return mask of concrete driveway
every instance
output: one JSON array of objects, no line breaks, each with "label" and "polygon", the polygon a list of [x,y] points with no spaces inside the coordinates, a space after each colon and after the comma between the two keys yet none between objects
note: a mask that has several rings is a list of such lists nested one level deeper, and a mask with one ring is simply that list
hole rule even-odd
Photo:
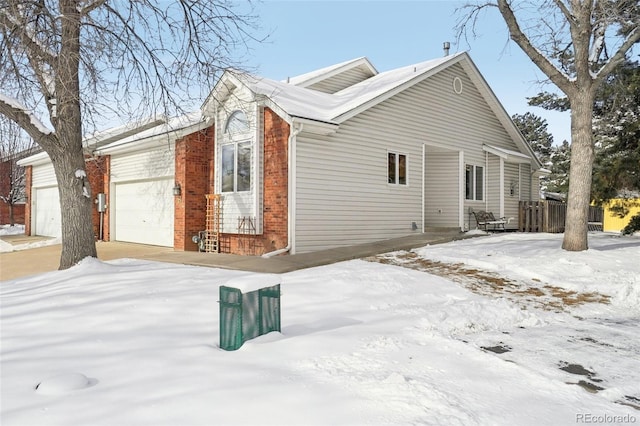
[{"label": "concrete driveway", "polygon": [[[440,229],[436,228],[423,233],[381,241],[293,255],[284,255],[267,258],[218,253],[204,253],[185,251],[175,251],[171,248],[119,242],[97,242],[98,259],[109,260],[121,258],[131,258],[198,266],[241,270],[254,272],[281,273],[379,254],[399,250],[406,250],[431,244],[437,244],[470,237],[456,229],[444,228]],[[61,245],[50,246],[0,254],[0,280],[8,280],[39,273],[57,270],[59,262]],[[9,243],[6,236],[1,238]]]},{"label": "concrete driveway", "polygon": [[[58,269],[61,251],[61,244],[47,246],[11,252],[0,253],[0,281],[9,280],[35,274],[53,271]],[[147,258],[156,256],[174,250],[171,248],[119,242],[97,242],[96,244],[99,260],[109,260],[121,258]],[[15,245],[38,241],[38,237],[26,237],[22,235],[18,237],[6,236],[1,237],[4,241]]]}]

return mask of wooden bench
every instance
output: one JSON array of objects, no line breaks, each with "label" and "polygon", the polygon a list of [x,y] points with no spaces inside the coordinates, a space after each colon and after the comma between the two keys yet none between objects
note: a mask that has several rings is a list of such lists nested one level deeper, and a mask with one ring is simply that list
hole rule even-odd
[{"label": "wooden bench", "polygon": [[508,222],[506,218],[502,217],[503,218],[496,219],[492,212],[482,211],[471,211],[474,216],[478,227],[483,227],[486,232],[491,225],[492,230],[499,230],[506,231],[505,226]]}]

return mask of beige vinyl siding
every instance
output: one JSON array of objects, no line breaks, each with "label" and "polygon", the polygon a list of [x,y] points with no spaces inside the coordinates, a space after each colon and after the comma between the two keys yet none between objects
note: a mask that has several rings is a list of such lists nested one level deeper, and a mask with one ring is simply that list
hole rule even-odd
[{"label": "beige vinyl siding", "polygon": [[[509,218],[514,218],[509,225],[510,228],[517,228],[518,206],[520,198],[519,194],[522,189],[519,182],[520,174],[520,165],[513,163],[504,163],[504,177],[505,181],[504,188],[504,217]],[[511,184],[515,183],[515,192],[513,196],[511,196]]]},{"label": "beige vinyl siding", "polygon": [[531,171],[531,166],[528,164],[520,164],[520,196],[519,200],[526,201],[537,200],[539,197],[539,192],[538,187],[534,184],[533,177]]},{"label": "beige vinyl siding", "polygon": [[50,162],[46,164],[38,165],[32,167],[32,187],[57,186],[57,180],[53,166]]},{"label": "beige vinyl siding", "polygon": [[[420,176],[421,164],[421,147],[386,140],[367,133],[365,121],[355,119],[344,128],[344,135],[350,137],[348,144],[341,138],[332,138],[328,141],[320,141],[298,137],[297,156],[296,239],[296,253],[385,239],[412,233],[412,221],[420,230],[421,214]],[[407,155],[408,185],[391,185],[387,183],[387,157],[388,149]]]},{"label": "beige vinyl siding", "polygon": [[308,86],[309,89],[332,94],[358,83],[370,77],[370,71],[359,68],[353,68]]},{"label": "beige vinyl siding", "polygon": [[[484,210],[492,212],[496,217],[500,216],[500,171],[501,163],[500,158],[494,155],[487,154],[487,170],[485,171],[486,177],[486,193]],[[471,229],[476,229],[476,224],[472,214],[471,218],[472,224]],[[477,210],[481,208],[476,208]]]},{"label": "beige vinyl siding", "polygon": [[111,183],[126,181],[142,180],[153,179],[161,177],[173,177],[175,173],[175,147],[174,142],[159,141],[156,148],[119,155],[113,154],[111,161]]},{"label": "beige vinyl siding", "polygon": [[[378,240],[412,234],[411,223],[416,221],[419,230],[422,217],[421,170],[422,144],[450,147],[455,151],[463,150],[465,162],[485,166],[485,155],[481,144],[489,143],[511,149],[517,148],[463,70],[458,64],[427,79],[342,123],[337,133],[322,140],[308,139],[302,135],[298,136],[297,161],[297,194],[296,251],[301,252]],[[407,154],[409,166],[407,187],[391,186],[386,183],[388,150]],[[429,195],[433,198],[447,199],[448,187],[436,187]],[[459,76],[463,82],[463,91],[461,95],[454,93],[452,85],[454,76]],[[459,224],[459,212],[454,208],[446,220]],[[457,169],[442,172],[456,180]]]},{"label": "beige vinyl siding", "polygon": [[425,204],[424,208],[425,216],[424,227],[459,227],[459,211],[460,207],[459,198],[459,153],[455,151],[447,151],[437,150],[427,147],[425,158]]}]

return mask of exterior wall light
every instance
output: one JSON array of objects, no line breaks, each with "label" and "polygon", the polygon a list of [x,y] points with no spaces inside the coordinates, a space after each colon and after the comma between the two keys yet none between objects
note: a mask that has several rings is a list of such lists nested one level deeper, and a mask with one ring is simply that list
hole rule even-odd
[{"label": "exterior wall light", "polygon": [[181,187],[179,183],[175,183],[175,186],[173,188],[173,195],[176,196],[180,196],[181,194]]}]

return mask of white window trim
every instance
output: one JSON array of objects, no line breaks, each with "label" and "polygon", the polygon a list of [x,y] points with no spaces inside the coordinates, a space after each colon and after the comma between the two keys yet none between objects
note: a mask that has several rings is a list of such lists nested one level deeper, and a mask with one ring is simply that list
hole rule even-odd
[{"label": "white window trim", "polygon": [[[397,151],[387,150],[386,160],[387,174],[387,185],[394,187],[409,187],[409,155],[404,152]],[[396,182],[392,183],[389,182],[388,161],[389,154],[395,154],[396,158],[395,163],[395,172]],[[400,156],[405,156],[405,184],[398,183],[399,177],[399,162]]]},{"label": "white window trim", "polygon": [[[465,201],[470,202],[484,202],[486,197],[486,168],[484,165],[480,165],[471,163],[466,163],[464,170],[465,175],[464,176],[465,189],[464,196]],[[468,166],[472,167],[472,182],[471,186],[472,190],[472,198],[466,198],[466,171]],[[482,198],[478,198],[476,193],[477,185],[476,179],[477,173],[477,168],[482,168]]]},{"label": "white window trim", "polygon": [[[251,139],[245,139],[243,140],[233,141],[222,144],[219,149],[220,167],[219,166],[220,174],[220,193],[224,194],[243,193],[250,193],[253,188],[255,180],[255,169],[254,165],[255,147]],[[240,191],[238,189],[238,146],[245,143],[249,144],[251,150],[250,171],[250,180],[249,189]],[[228,146],[233,146],[234,162],[233,185],[233,190],[229,191],[223,191],[223,179],[222,173],[223,169],[222,164],[223,159],[222,154],[223,149]]]}]

